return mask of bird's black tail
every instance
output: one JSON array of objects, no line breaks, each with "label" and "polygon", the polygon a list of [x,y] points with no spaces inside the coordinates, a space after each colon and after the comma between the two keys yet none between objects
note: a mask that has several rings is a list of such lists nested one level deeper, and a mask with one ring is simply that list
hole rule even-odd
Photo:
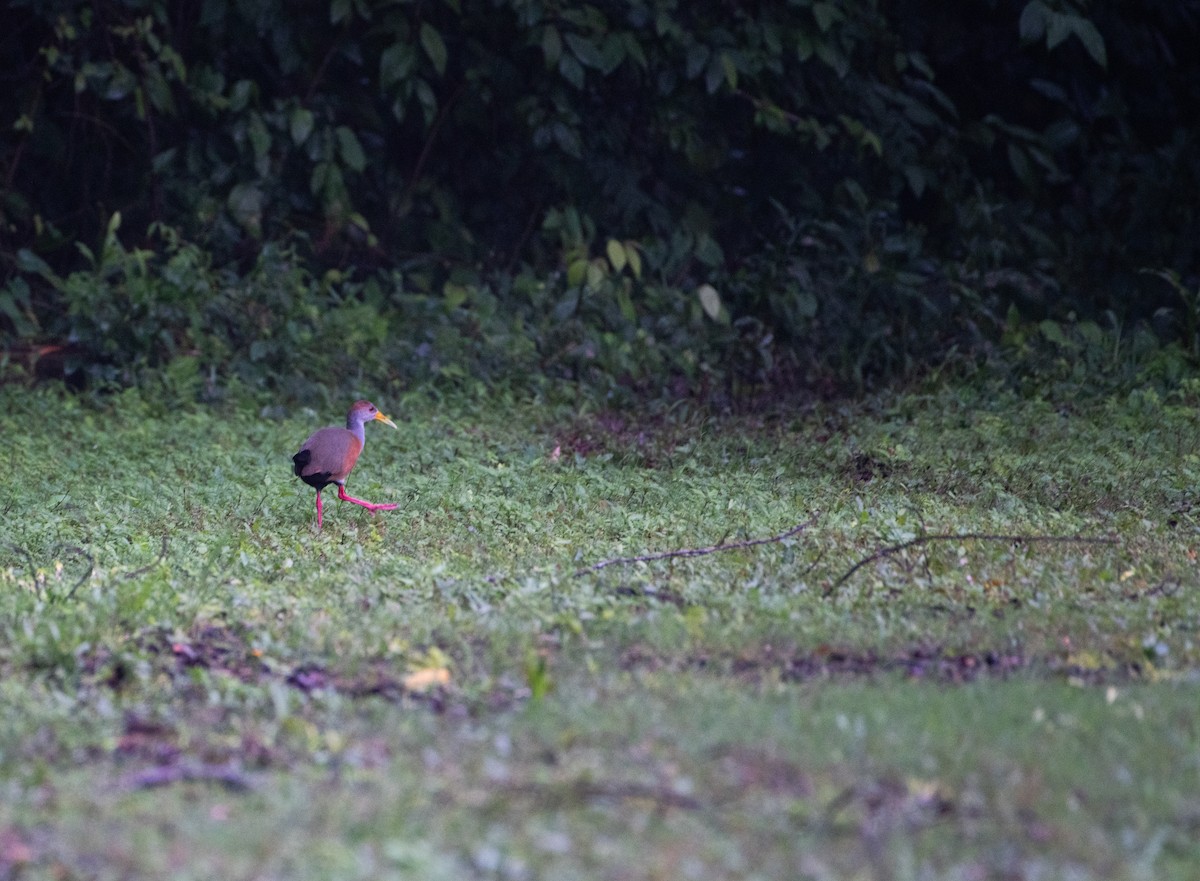
[{"label": "bird's black tail", "polygon": [[302,449],[292,457],[294,465],[294,474],[298,477],[303,477],[303,470],[308,465],[311,458],[311,451],[307,449]]},{"label": "bird's black tail", "polygon": [[329,471],[310,473],[305,474],[305,469],[309,466],[312,454],[309,449],[302,449],[292,457],[294,465],[294,474],[309,485],[319,490],[333,482],[330,479],[332,475]]}]

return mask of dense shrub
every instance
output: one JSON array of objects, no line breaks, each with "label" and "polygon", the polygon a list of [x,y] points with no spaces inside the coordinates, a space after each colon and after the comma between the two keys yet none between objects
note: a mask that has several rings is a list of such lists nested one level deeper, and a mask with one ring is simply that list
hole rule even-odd
[{"label": "dense shrub", "polygon": [[[1171,287],[1137,269],[1173,270],[1194,290],[1199,242],[1200,162],[1195,119],[1181,110],[1200,89],[1194,46],[1200,25],[1186,4],[993,0],[987,2],[791,0],[749,6],[712,1],[621,0],[576,4],[517,0],[168,3],[158,0],[66,4],[53,0],[10,2],[0,47],[10,86],[0,96],[0,333],[27,339],[70,339],[90,372],[124,383],[185,357],[216,386],[233,376],[260,384],[354,382],[365,360],[311,354],[322,343],[364,352],[391,379],[522,369],[573,377],[739,374],[742,381],[780,380],[817,363],[847,379],[903,370],[1001,332],[1011,305],[1032,319],[1113,314],[1136,320],[1177,304]],[[99,255],[75,246],[103,240]],[[111,219],[123,216],[123,247]]]}]

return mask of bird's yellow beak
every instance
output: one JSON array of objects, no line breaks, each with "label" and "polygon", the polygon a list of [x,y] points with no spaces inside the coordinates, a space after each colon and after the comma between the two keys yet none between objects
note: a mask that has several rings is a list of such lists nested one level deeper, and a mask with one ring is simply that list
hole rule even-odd
[{"label": "bird's yellow beak", "polygon": [[379,421],[396,429],[397,427],[394,422],[378,410],[373,418],[375,421]]}]

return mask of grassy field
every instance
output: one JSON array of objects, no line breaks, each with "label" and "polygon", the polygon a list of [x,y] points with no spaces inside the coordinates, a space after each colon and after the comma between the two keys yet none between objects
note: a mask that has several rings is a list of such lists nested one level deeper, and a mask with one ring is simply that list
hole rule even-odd
[{"label": "grassy field", "polygon": [[1,387],[0,588],[0,879],[960,879],[1194,879],[1200,876],[1200,416],[1194,387],[1164,400],[1150,391],[1093,400],[1038,401],[971,387],[816,406],[763,416],[713,416],[676,403],[634,414],[515,400],[376,400],[400,428],[372,425],[350,492],[400,509],[373,516],[326,493],[325,529],[316,531],[312,491],[290,475],[290,456],[313,427],[341,421],[343,412],[171,411],[128,393],[99,408],[50,392]]}]

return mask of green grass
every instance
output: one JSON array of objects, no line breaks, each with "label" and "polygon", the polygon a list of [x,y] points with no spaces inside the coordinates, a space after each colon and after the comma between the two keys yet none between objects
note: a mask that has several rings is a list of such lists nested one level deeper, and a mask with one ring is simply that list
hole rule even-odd
[{"label": "green grass", "polygon": [[[5,481],[0,505],[0,878],[433,878],[1192,879],[1200,873],[1199,565],[1200,425],[1192,386],[1180,393],[1059,402],[1027,400],[962,388],[751,417],[709,416],[680,403],[625,415],[503,399],[377,401],[400,429],[372,426],[350,492],[402,508],[373,516],[326,493],[325,530],[316,532],[311,490],[291,476],[289,456],[312,428],[340,420],[337,412],[262,418],[250,410],[172,412],[131,392],[99,408],[45,391],[0,388]],[[955,533],[1115,538],[1112,544],[934,540],[873,560],[842,581],[856,561],[923,535]],[[588,569],[602,560],[774,536],[804,522],[803,532],[755,547]]]}]

